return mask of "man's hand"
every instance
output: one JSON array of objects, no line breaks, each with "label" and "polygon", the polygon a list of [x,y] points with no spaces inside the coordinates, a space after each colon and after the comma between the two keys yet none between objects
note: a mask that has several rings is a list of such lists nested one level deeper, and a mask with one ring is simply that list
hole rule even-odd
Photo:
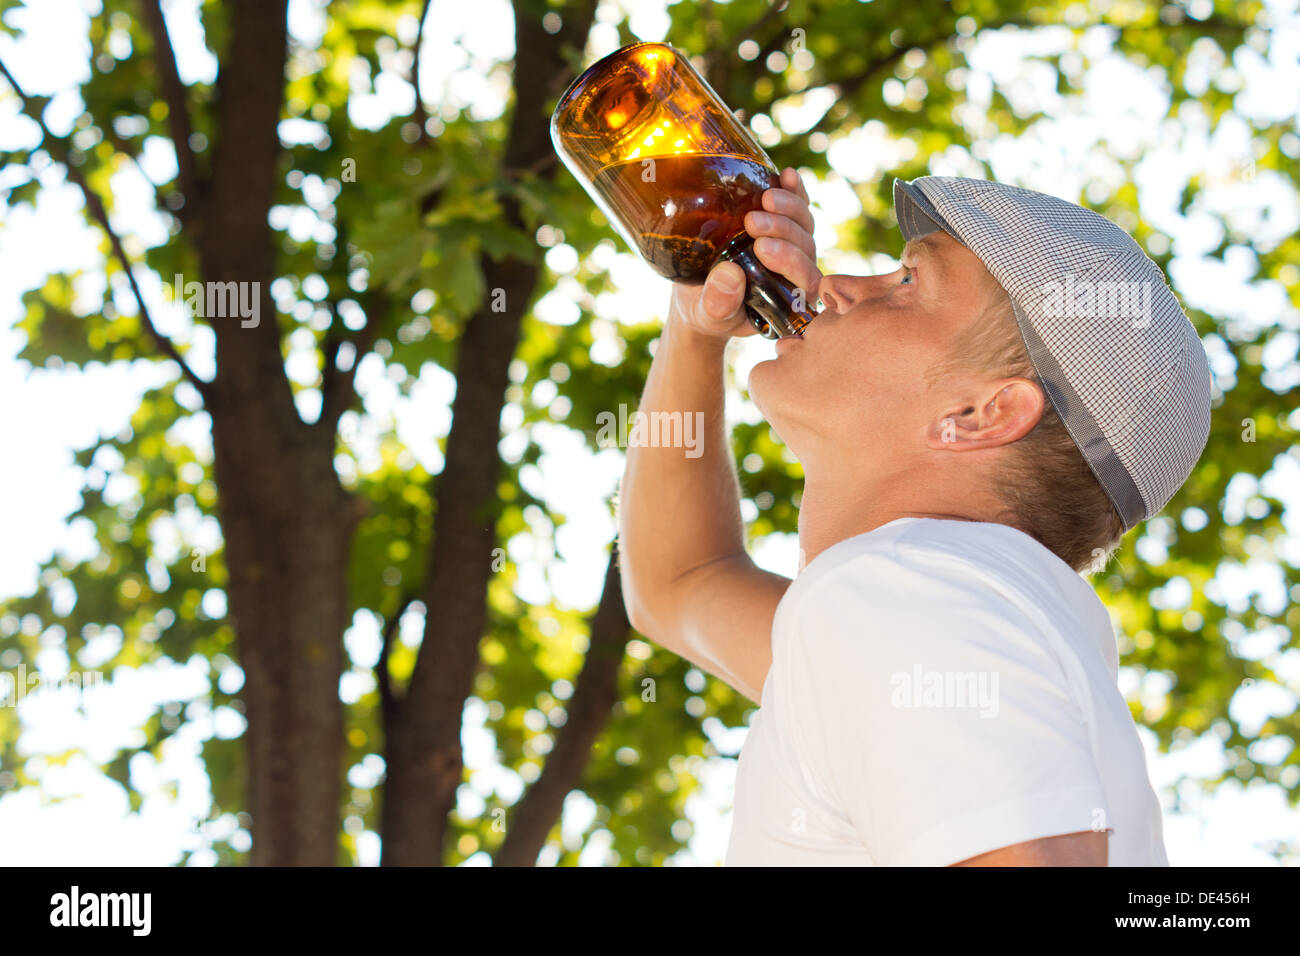
[{"label": "man's hand", "polygon": [[[745,216],[745,231],[756,238],[755,252],[761,264],[773,272],[783,276],[804,292],[804,300],[811,306],[816,300],[822,275],[816,266],[816,251],[812,236],[813,222],[807,194],[796,170],[788,167],[780,174],[781,187],[766,190],[762,197],[763,212],[753,211]],[[757,330],[742,310],[746,283],[743,270],[735,263],[723,262],[712,268],[703,286],[674,283],[671,310],[694,330],[722,338],[755,334]]]}]

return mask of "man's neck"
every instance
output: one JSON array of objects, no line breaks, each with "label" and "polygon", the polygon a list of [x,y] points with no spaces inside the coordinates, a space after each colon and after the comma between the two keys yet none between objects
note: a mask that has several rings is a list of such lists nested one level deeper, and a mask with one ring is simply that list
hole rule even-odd
[{"label": "man's neck", "polygon": [[977,522],[991,520],[977,509],[963,506],[963,501],[955,498],[935,500],[922,496],[911,483],[895,480],[884,482],[839,482],[807,476],[801,496],[798,521],[800,557],[800,571],[819,554],[839,542],[871,531],[895,520],[906,517],[919,517]]}]

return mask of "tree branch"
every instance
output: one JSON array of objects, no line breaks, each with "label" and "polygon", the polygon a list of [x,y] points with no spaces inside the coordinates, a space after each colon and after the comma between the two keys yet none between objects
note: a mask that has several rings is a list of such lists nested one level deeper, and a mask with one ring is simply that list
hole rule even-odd
[{"label": "tree branch", "polygon": [[381,650],[375,668],[376,675],[382,710],[388,716],[399,702],[394,691],[388,665],[391,649],[392,640],[400,625],[401,619],[416,598],[410,594],[405,594],[401,600],[397,609],[385,622],[382,632]]},{"label": "tree branch", "polygon": [[[555,54],[563,59],[571,49],[574,57],[581,58],[594,21],[598,0],[583,0],[565,11],[555,47]],[[580,64],[576,72],[570,73],[565,70],[555,70],[550,75],[550,95],[558,98],[570,81],[581,72]],[[516,78],[516,89],[520,86]]]},{"label": "tree branch", "polygon": [[419,75],[421,51],[425,25],[432,0],[423,0],[417,33],[414,43],[412,66],[410,81],[413,88],[415,105],[412,114],[412,121],[418,124],[418,136],[416,143],[419,147],[427,144],[430,138],[426,128],[427,115],[420,92],[419,83]]},{"label": "tree branch", "polygon": [[[837,104],[854,96],[882,70],[893,65],[903,58],[909,50],[914,48],[929,49],[952,38],[953,33],[945,33],[924,40],[910,41],[906,38],[895,49],[872,60],[859,72],[834,84],[837,90]],[[1051,24],[1035,21],[1022,17],[1010,17],[994,22],[977,25],[976,34],[989,30],[997,30],[1010,26],[1015,26],[1030,29]],[[843,118],[832,119],[833,107],[802,135],[806,137],[815,132],[824,132],[833,124],[843,122]]]},{"label": "tree branch", "polygon": [[[881,70],[898,62],[912,46],[900,46],[900,47],[872,61],[860,72],[836,84],[836,104],[852,97]],[[825,132],[826,128],[835,123],[842,122],[842,116],[832,120],[833,106],[811,127],[802,134],[806,137],[816,132]],[[948,39],[946,35],[940,39]],[[930,45],[940,40],[934,40]]]},{"label": "tree branch", "polygon": [[[762,32],[777,15],[786,11],[788,7],[786,0],[775,0],[763,15],[704,54],[704,75],[716,89],[723,90],[727,89],[733,58],[742,42]],[[774,42],[779,44],[782,33],[778,31]],[[760,62],[766,57],[758,57],[755,61]]]},{"label": "tree branch", "polygon": [[745,28],[734,35],[718,49],[706,55],[706,62],[710,63],[722,55],[735,50],[741,42],[754,36],[763,31],[767,24],[774,19],[777,15],[785,12],[789,5],[787,0],[774,0],[762,17],[754,21]]},{"label": "tree branch", "polygon": [[108,237],[112,249],[124,272],[137,304],[141,323],[159,350],[179,366],[183,375],[196,388],[209,406],[213,396],[210,383],[200,378],[186,363],[174,344],[158,330],[152,319],[120,238],[112,227],[105,207],[99,196],[90,187],[78,166],[71,162],[69,156],[71,149],[66,140],[53,134],[45,122],[39,104],[25,93],[1,60],[0,72],[23,103],[24,112],[40,126],[47,150],[65,167],[69,180],[81,190],[87,209]]},{"label": "tree branch", "polygon": [[141,0],[142,14],[153,38],[155,62],[159,71],[162,97],[168,108],[168,121],[178,165],[178,184],[186,203],[177,213],[180,218],[187,219],[196,215],[202,198],[190,141],[192,127],[186,100],[186,89],[179,76],[174,53],[159,0]]},{"label": "tree branch", "polygon": [[[347,410],[355,395],[355,375],[360,362],[371,350],[391,306],[387,296],[376,293],[370,297],[365,309],[366,317],[364,326],[352,337],[336,335],[333,322],[323,343],[324,365],[322,372],[322,403],[320,416],[313,427],[334,429],[343,412]],[[338,352],[344,342],[351,342],[355,353],[351,366],[346,372],[339,370],[336,365]]]},{"label": "tree branch", "polygon": [[590,643],[573,695],[566,707],[567,718],[538,778],[531,784],[510,815],[505,838],[493,857],[493,866],[533,866],[552,827],[560,817],[566,795],[579,784],[592,755],[592,749],[616,701],[618,671],[631,626],[623,603],[616,542],[612,547],[601,599],[590,621]]}]

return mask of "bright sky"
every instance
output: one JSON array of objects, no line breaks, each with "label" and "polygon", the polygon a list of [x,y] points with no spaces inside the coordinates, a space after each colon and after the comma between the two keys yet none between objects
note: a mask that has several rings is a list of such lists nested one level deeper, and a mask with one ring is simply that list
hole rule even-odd
[{"label": "bright sky", "polygon": [[[1212,135],[1199,109],[1165,121],[1167,95],[1153,76],[1110,52],[1106,30],[1087,32],[1081,48],[1093,60],[1081,99],[1061,99],[1049,67],[1024,58],[1069,48],[1068,30],[983,38],[964,82],[971,101],[961,120],[978,130],[995,82],[1017,109],[1045,109],[1052,118],[1018,140],[994,138],[983,147],[997,178],[1072,199],[1124,181],[1120,160],[1133,160],[1144,217],[1176,238],[1171,278],[1186,303],[1249,324],[1280,324],[1290,335],[1263,357],[1279,386],[1297,381],[1294,345],[1300,323],[1279,282],[1247,282],[1254,253],[1235,245],[1222,262],[1205,257],[1221,241],[1216,212],[1264,248],[1300,229],[1300,205],[1284,178],[1253,167],[1248,125],[1241,117],[1228,116]],[[170,864],[191,848],[198,864],[213,862],[211,840],[248,846],[248,832],[229,814],[201,828],[211,798],[198,750],[204,738],[242,734],[243,717],[205,702],[212,683],[237,691],[243,675],[231,661],[118,670],[113,684],[84,694],[84,716],[70,694],[28,698],[20,706],[27,771],[42,783],[0,797],[0,862],[19,864]],[[87,528],[64,523],[87,476],[72,461],[71,451],[123,428],[143,391],[166,377],[150,363],[70,371],[31,370],[14,357],[22,346],[20,295],[53,271],[85,269],[80,288],[87,297],[103,287],[97,234],[82,223],[79,194],[49,168],[37,211],[0,209],[0,404],[0,447],[21,450],[13,466],[0,470],[0,598],[33,591],[40,563],[56,551],[80,558],[95,554]],[[621,451],[588,452],[570,429],[540,426],[532,434],[545,450],[539,466],[524,469],[522,481],[568,521],[553,535],[560,559],[546,565],[529,535],[508,542],[522,599],[586,609],[596,602],[613,525],[605,504],[622,470]],[[1152,733],[1139,729],[1166,813],[1166,842],[1172,864],[1271,864],[1268,843],[1300,840],[1300,819],[1276,786],[1224,784],[1207,798],[1193,779],[1174,789],[1177,776],[1215,773],[1225,759],[1215,739],[1202,739],[1170,756],[1157,756]],[[425,101],[485,118],[500,114],[508,92],[514,30],[506,0],[454,3],[434,2],[419,81]],[[567,325],[594,311],[592,360],[614,365],[623,358],[617,323],[659,318],[667,304],[668,285],[611,240],[594,253],[617,289],[590,299],[576,282],[577,254],[561,241],[545,257],[559,284],[536,309],[542,320]],[[76,85],[87,76],[85,26],[94,0],[44,0],[7,18],[26,38],[0,37],[0,55],[29,93],[55,95],[46,119],[64,132],[82,109]],[[362,470],[378,459],[378,435],[394,426],[417,462],[438,469],[437,437],[447,432],[453,382],[446,372],[427,370],[406,399],[377,356],[363,361],[356,380],[366,409],[340,423]],[[1241,89],[1240,110],[1258,121],[1300,118],[1300,21],[1294,0],[1266,3],[1277,29],[1271,40],[1240,52],[1229,70],[1203,45],[1186,84]],[[891,174],[913,149],[875,121],[828,143],[833,174],[820,182],[807,177],[825,272],[893,269],[891,258],[835,251],[837,225],[862,213],[849,183]],[[694,764],[704,787],[687,808],[695,833],[675,864],[718,864],[725,854],[735,761],[745,730],[705,723],[720,755]],[[167,181],[176,165],[168,142],[152,140],[138,170],[123,171],[114,182],[114,221],[133,254],[166,238],[151,208],[147,181]],[[490,703],[471,698],[465,713],[465,761],[475,772],[458,799],[462,814],[478,814],[521,793],[527,781],[495,762],[493,738],[483,726]],[[1300,650],[1280,651],[1287,634],[1238,635],[1237,653],[1269,662],[1287,686],[1259,685],[1235,697],[1232,712],[1250,729],[1297,706]],[[185,725],[166,742],[162,761],[137,756],[130,768],[145,805],[130,815],[125,794],[94,766],[142,736],[136,729],[161,701],[187,699]],[[410,110],[412,94],[395,51],[374,83],[355,83],[350,115],[369,129]],[[617,48],[616,23],[626,14],[640,39],[662,40],[669,22],[662,3],[603,0],[587,60]],[[1224,571],[1214,585],[1236,607],[1254,593],[1265,607],[1284,608],[1288,600],[1277,565],[1259,559]],[[184,80],[212,80],[217,65],[202,47],[196,0],[165,5]],[[156,279],[143,285],[162,329],[184,344],[201,376],[212,372],[212,336],[177,309]],[[344,638],[353,665],[340,684],[345,701],[370,689],[379,640],[376,619],[360,613]],[[160,557],[219,542],[219,530],[190,507],[152,529]],[[827,106],[826,95],[815,91],[752,122],[765,145],[807,129]],[[1295,524],[1300,494],[1300,457],[1281,460],[1262,488],[1288,502],[1288,561],[1300,561]],[[8,93],[0,94],[0,150],[33,145],[34,131]],[[290,0],[290,32],[308,48],[321,37],[321,0]],[[757,543],[754,556],[766,568],[793,575],[798,551],[791,536],[774,536]],[[574,792],[562,817],[565,844],[577,848],[595,810],[592,800]],[[276,209],[271,222],[302,239],[330,230],[309,208]],[[1165,684],[1124,669],[1120,687],[1156,712]],[[734,381],[742,384],[772,345],[754,337],[734,348]],[[512,402],[503,417],[502,453],[515,461],[525,446],[521,408]],[[1194,511],[1150,521],[1138,548],[1155,561],[1173,519],[1194,525]],[[972,156],[956,146],[930,161],[932,174],[980,175]],[[47,681],[66,673],[69,661],[53,628],[36,663]],[[122,636],[108,627],[79,659],[86,668],[111,658]],[[1189,217],[1176,210],[1183,182],[1194,173],[1210,184]],[[1206,345],[1220,385],[1230,385],[1234,366],[1222,342],[1211,336]],[[1239,521],[1260,489],[1239,480],[1230,488],[1227,511]],[[177,429],[205,457],[212,453],[203,415]],[[582,863],[608,863],[609,833],[600,830],[586,840]],[[374,787],[383,763],[373,756],[349,771],[354,788]],[[308,342],[291,342],[290,376],[309,385]],[[733,387],[727,405],[732,421],[758,421],[757,410]],[[1159,597],[1165,607],[1187,607],[1191,587],[1175,580]],[[111,502],[134,494],[131,479],[112,477],[105,492]],[[378,836],[360,834],[361,864],[378,862]],[[285,141],[313,136],[310,122],[282,126]],[[299,397],[304,416],[315,417],[319,396],[309,389]],[[219,618],[225,597],[215,590],[205,597],[205,611]],[[905,84],[892,80],[883,92],[893,102],[909,95]],[[44,759],[74,746],[85,752],[62,765]],[[1282,142],[1288,156],[1300,158],[1300,138],[1292,132]],[[399,28],[401,43],[413,41],[416,24],[410,19]],[[0,657],[0,674],[16,672],[21,660]],[[555,387],[542,382],[534,400],[548,401]],[[18,181],[12,170],[0,170],[0,189]],[[115,55],[126,55],[123,33],[109,43]],[[118,305],[131,310],[126,290],[114,287]],[[629,653],[645,656],[649,647],[634,641]],[[1281,760],[1277,747],[1257,759]]]}]

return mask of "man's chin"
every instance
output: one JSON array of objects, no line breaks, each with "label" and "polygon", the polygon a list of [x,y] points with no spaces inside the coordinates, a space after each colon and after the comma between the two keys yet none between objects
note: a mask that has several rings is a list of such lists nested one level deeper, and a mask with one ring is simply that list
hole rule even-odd
[{"label": "man's chin", "polygon": [[776,372],[777,358],[773,358],[754,363],[749,372],[747,387],[751,400],[766,414],[764,410],[765,399],[773,390],[776,386],[774,373]]},{"label": "man's chin", "polygon": [[781,373],[781,363],[776,357],[756,363],[749,372],[748,385],[749,396],[766,421],[774,425],[782,417],[781,411],[794,396],[789,396],[790,386],[788,379]]}]

